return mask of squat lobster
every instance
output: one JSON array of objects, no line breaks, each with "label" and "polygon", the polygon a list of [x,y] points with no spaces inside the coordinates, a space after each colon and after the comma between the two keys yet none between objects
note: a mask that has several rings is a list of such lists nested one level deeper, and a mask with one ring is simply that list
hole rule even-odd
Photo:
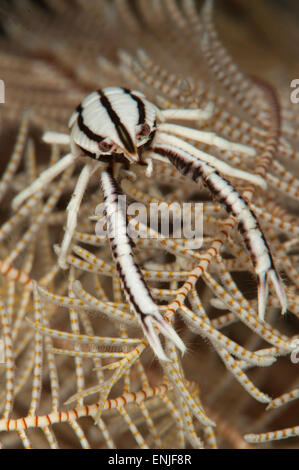
[{"label": "squat lobster", "polygon": [[[254,155],[255,151],[247,146],[227,141],[210,132],[205,132],[183,126],[166,123],[166,119],[202,120],[208,118],[211,110],[179,109],[161,110],[151,102],[140,92],[118,87],[111,87],[93,92],[87,96],[75,110],[69,121],[70,135],[48,132],[44,136],[45,142],[70,144],[71,152],[63,157],[52,167],[46,170],[27,188],[15,197],[12,204],[15,210],[26,199],[52,180],[78,158],[87,156],[99,163],[90,162],[83,167],[67,210],[67,224],[59,255],[58,262],[62,270],[67,268],[66,260],[72,237],[76,227],[79,208],[91,175],[101,167],[101,185],[103,190],[111,249],[125,294],[129,304],[139,319],[149,343],[160,360],[168,360],[164,352],[154,325],[184,353],[185,345],[172,327],[161,315],[144,281],[140,270],[134,261],[131,247],[132,243],[127,231],[126,211],[116,203],[120,190],[113,176],[112,167],[113,162],[121,162],[127,166],[133,163],[142,163],[147,165],[146,175],[151,175],[153,159],[171,162],[181,173],[197,182],[201,181],[238,221],[241,233],[251,257],[258,279],[258,310],[260,318],[264,318],[268,293],[268,282],[271,280],[278,296],[283,313],[288,309],[284,288],[273,262],[271,253],[255,215],[246,202],[233,186],[217,172],[246,180],[265,188],[265,181],[260,177],[234,168],[214,157],[196,148],[179,137],[183,137],[216,146],[223,149]],[[117,223],[117,237],[112,237]],[[106,162],[105,169],[99,162]]]}]

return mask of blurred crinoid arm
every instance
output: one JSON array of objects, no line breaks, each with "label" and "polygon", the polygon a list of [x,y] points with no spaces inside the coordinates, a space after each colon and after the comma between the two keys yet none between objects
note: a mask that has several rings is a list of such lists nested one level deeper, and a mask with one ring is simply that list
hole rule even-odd
[{"label": "blurred crinoid arm", "polygon": [[63,269],[67,269],[66,257],[69,251],[73,235],[77,225],[77,220],[78,214],[83,197],[88,184],[90,179],[92,175],[98,168],[97,166],[95,167],[90,164],[86,164],[83,168],[80,174],[70,201],[67,207],[67,221],[65,233],[61,247],[58,259],[59,266]]},{"label": "blurred crinoid arm", "polygon": [[112,170],[112,165],[107,170],[103,170],[101,174],[101,184],[104,197],[104,203],[105,211],[108,222],[108,234],[110,241],[113,256],[123,289],[126,295],[129,304],[139,319],[146,337],[153,350],[159,359],[163,361],[170,360],[166,357],[157,334],[155,330],[155,326],[168,338],[184,353],[186,349],[184,344],[173,328],[161,315],[157,306],[153,300],[144,280],[140,270],[134,261],[132,253],[132,241],[127,232],[128,223],[126,215],[126,208],[121,197],[122,194],[113,177]]},{"label": "blurred crinoid arm", "polygon": [[[72,236],[76,226],[77,215],[82,198],[90,176],[93,170],[88,164],[83,169],[77,183],[76,192],[71,200],[67,209],[68,215],[66,231],[66,235],[58,262],[62,269],[66,269],[65,256],[68,251]],[[16,211],[23,202],[38,191],[47,186],[51,181],[74,163],[77,157],[70,153],[69,153],[57,161],[54,165],[42,172],[40,176],[29,186],[26,188],[13,199],[12,204],[13,209]]]},{"label": "blurred crinoid arm", "polygon": [[15,197],[12,202],[12,207],[15,211],[19,208],[22,203],[36,192],[49,184],[54,178],[60,174],[70,166],[75,160],[77,158],[70,153],[60,159],[52,166],[44,171],[31,185],[26,188]]}]

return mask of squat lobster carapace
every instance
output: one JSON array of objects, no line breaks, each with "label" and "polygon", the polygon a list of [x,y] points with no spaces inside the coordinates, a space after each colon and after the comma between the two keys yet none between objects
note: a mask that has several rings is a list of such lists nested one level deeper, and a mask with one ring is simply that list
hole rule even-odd
[{"label": "squat lobster carapace", "polygon": [[[253,149],[244,145],[232,143],[211,133],[173,124],[165,123],[166,119],[180,119],[197,121],[204,119],[202,111],[191,109],[161,110],[147,100],[142,93],[118,87],[110,87],[90,93],[76,109],[69,120],[70,136],[51,132],[46,133],[44,138],[47,142],[69,144],[72,151],[41,174],[39,178],[17,196],[13,201],[13,208],[17,208],[23,201],[52,180],[79,157],[90,157],[90,161],[83,167],[67,210],[68,215],[65,233],[59,254],[58,263],[63,270],[67,268],[66,259],[76,226],[78,213],[83,196],[91,176],[96,171],[101,170],[101,184],[104,196],[108,225],[108,232],[113,256],[126,297],[130,306],[139,319],[145,335],[158,358],[162,360],[167,360],[154,326],[184,353],[185,346],[173,328],[161,315],[154,301],[138,267],[134,261],[130,238],[127,233],[127,222],[125,210],[117,205],[117,195],[121,192],[113,176],[112,166],[114,162],[122,162],[127,166],[134,163],[147,163],[150,175],[153,159],[163,160],[171,163],[184,175],[197,182],[202,182],[236,219],[258,277],[258,310],[260,318],[264,319],[268,293],[268,283],[271,279],[284,313],[287,308],[286,296],[282,282],[275,268],[270,250],[255,215],[244,198],[239,193],[220,173],[249,181],[263,188],[267,187],[263,178],[234,168],[184,141],[181,137],[207,143],[223,149],[251,155],[255,153]],[[113,237],[115,216],[118,221],[118,237]]]}]

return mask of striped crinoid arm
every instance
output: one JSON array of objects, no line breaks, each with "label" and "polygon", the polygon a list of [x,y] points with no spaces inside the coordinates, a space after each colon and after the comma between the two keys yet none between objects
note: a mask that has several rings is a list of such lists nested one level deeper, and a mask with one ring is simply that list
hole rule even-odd
[{"label": "striped crinoid arm", "polygon": [[245,440],[249,443],[257,444],[261,444],[271,442],[277,440],[287,439],[293,437],[298,437],[299,435],[299,426],[293,426],[295,427],[291,427],[274,431],[258,434],[247,434],[244,436]]},{"label": "striped crinoid arm", "polygon": [[[211,119],[212,111],[214,103],[210,102],[208,94],[202,81],[194,81],[193,77],[182,79],[180,76],[170,72],[165,66],[160,66],[150,57],[146,51],[142,49],[137,50],[136,57],[123,50],[119,51],[119,67],[120,71],[124,77],[128,77],[135,82],[137,87],[151,93],[159,105],[166,109],[176,108],[179,102],[180,107],[193,108],[199,122]],[[195,82],[197,85],[191,85]]]},{"label": "striped crinoid arm", "polygon": [[237,104],[241,106],[249,115],[261,125],[263,125],[263,121],[265,117],[264,113],[259,104],[260,98],[259,91],[253,85],[252,81],[242,73],[218,38],[218,35],[214,26],[212,17],[214,0],[206,0],[203,8],[201,17],[204,33],[202,37],[201,46],[203,54],[208,66],[218,82],[223,86]]},{"label": "striped crinoid arm", "polygon": [[[150,409],[153,404],[159,400],[166,400],[172,387],[166,383],[162,383],[161,385],[154,387],[149,386],[136,392],[126,392],[116,398],[105,400],[103,413],[104,417],[99,427],[102,432],[105,427],[107,430],[107,435],[102,436],[110,448],[109,441],[112,441],[111,434],[106,427],[105,422],[105,416],[109,410],[114,410],[119,412],[125,419],[128,429],[140,445],[139,439],[141,439],[139,432],[136,433],[137,428],[131,419],[128,419],[128,414],[126,408],[130,406],[131,411],[133,405],[139,406],[144,403]],[[37,416],[28,416],[18,419],[13,419],[9,420],[5,419],[0,419],[0,431],[18,431],[19,434],[29,429],[36,429],[41,428],[45,433],[47,429],[50,434],[54,423],[67,423],[72,426],[73,422],[79,426],[78,420],[82,417],[90,416],[95,420],[97,416],[100,403],[95,403],[91,405],[78,405],[74,408],[62,412],[54,411],[49,414]],[[79,440],[83,448],[86,447],[86,442],[81,434],[81,440],[79,435]],[[173,413],[175,416],[175,408],[173,408]],[[172,420],[172,426],[176,422]],[[55,438],[54,434],[51,439]],[[168,397],[169,403],[171,402]]]},{"label": "striped crinoid arm", "polygon": [[14,149],[8,165],[1,178],[0,183],[0,200],[2,200],[9,187],[12,180],[16,172],[22,157],[22,154],[26,141],[30,119],[30,112],[28,111],[23,113],[22,119]]},{"label": "striped crinoid arm", "polygon": [[[130,356],[137,367],[138,358],[146,345],[140,343],[140,339],[122,338],[98,338],[77,333],[68,333],[49,329],[41,320],[41,304],[42,298],[35,288],[36,307],[35,305],[36,320],[32,325],[36,334],[36,338],[31,367],[34,367],[34,385],[31,405],[31,413],[20,418],[13,419],[3,417],[0,425],[1,431],[6,433],[16,430],[24,448],[34,448],[34,439],[31,439],[32,431],[40,429],[51,448],[58,448],[60,445],[53,423],[64,423],[74,429],[80,444],[84,448],[91,447],[81,425],[80,418],[84,416],[90,416],[97,424],[97,442],[101,442],[108,447],[117,447],[114,439],[128,431],[139,446],[148,447],[147,440],[153,445],[164,446],[164,430],[155,423],[155,413],[159,405],[161,416],[168,414],[169,425],[172,429],[176,424],[176,408],[169,393],[171,386],[165,383],[151,388],[140,363],[139,368],[140,380],[143,385],[140,390],[136,390],[136,384],[131,377],[128,385],[120,395],[112,399],[108,398],[112,386],[114,381],[109,380],[106,385],[101,383],[93,388],[90,392],[102,391],[107,398],[91,405],[84,405],[79,402],[74,410],[62,411],[55,397],[55,391],[61,392],[61,384],[58,384],[53,367],[56,363],[58,357],[85,358],[96,360],[100,357],[104,360],[109,357],[114,360],[125,359],[121,368],[121,361],[105,365],[97,364],[104,370],[118,370],[115,380],[130,370]],[[72,345],[69,349],[53,348],[49,343],[47,354],[49,361],[51,355],[53,363],[49,362],[53,383],[53,408],[48,414],[39,414],[37,408],[38,398],[42,392],[41,383],[40,365],[42,343],[41,336],[46,344],[49,339],[67,340]],[[130,352],[119,353],[99,350],[96,352],[79,350],[78,346],[90,345],[102,348],[108,347],[137,346],[138,353],[135,358],[134,349]],[[110,425],[112,412],[119,414],[117,433]],[[79,388],[76,396],[71,397],[71,401],[79,400],[88,395],[88,390],[83,390]],[[74,299],[70,295],[69,304],[70,311],[74,311]],[[139,431],[138,420],[147,431],[145,435]],[[77,295],[79,286],[73,291]],[[10,364],[7,354],[7,367]],[[131,393],[131,385],[135,391]],[[165,407],[164,401],[170,406]],[[101,409],[101,417],[98,416]],[[74,283],[70,282],[72,288]],[[136,422],[135,413],[138,418]]]},{"label": "striped crinoid arm", "polygon": [[277,408],[281,406],[289,403],[295,400],[299,399],[299,388],[297,388],[280,396],[280,397],[275,398],[267,407],[268,411],[270,409]]},{"label": "striped crinoid arm", "polygon": [[[285,168],[280,168],[279,163],[275,165],[274,159],[277,155],[281,136],[281,116],[279,99],[276,91],[267,82],[255,77],[246,77],[240,70],[236,64],[229,55],[225,48],[219,40],[212,18],[213,1],[210,0],[205,3],[202,14],[202,29],[206,31],[203,42],[204,48],[208,37],[211,49],[209,58],[214,63],[210,63],[212,69],[215,73],[219,72],[219,82],[224,86],[231,90],[233,98],[240,105],[244,105],[246,110],[253,112],[253,116],[265,133],[265,137],[266,141],[262,143],[255,142],[260,149],[259,153],[257,173],[264,176],[274,189],[282,192],[292,198],[298,198],[298,182],[295,177],[291,179],[291,184],[287,180],[289,176]],[[279,172],[279,179],[269,172],[271,166]],[[261,112],[261,116],[259,118],[257,112]],[[254,97],[255,95],[255,106],[253,106]],[[259,130],[260,136],[263,131]]]},{"label": "striped crinoid arm", "polygon": [[196,52],[198,44],[205,60],[213,75],[214,80],[219,82],[236,102],[252,117],[262,123],[263,114],[259,105],[260,95],[258,89],[254,87],[252,81],[242,73],[238,66],[233,60],[219,39],[212,17],[214,6],[213,0],[206,0],[202,9],[201,15],[199,15],[194,0],[185,0],[182,5],[182,11],[178,8],[173,0],[167,0],[166,4],[172,19],[181,35],[189,39],[186,44],[196,45]]},{"label": "striped crinoid arm", "polygon": [[[252,382],[249,378],[244,372],[245,367],[242,364],[242,362],[246,364],[246,361],[236,361],[231,354],[229,354],[226,348],[221,347],[217,341],[212,341],[215,349],[224,363],[226,367],[234,376],[239,383],[244,387],[246,391],[258,401],[262,402],[267,403],[271,400],[267,395],[259,390]],[[211,325],[212,325],[200,301],[199,297],[197,293],[193,292],[190,296],[190,300],[193,310],[204,320]],[[247,367],[251,367],[249,363],[247,363]]]},{"label": "striped crinoid arm", "polygon": [[[286,439],[299,436],[299,426],[295,426],[286,428],[273,431],[270,431],[257,434],[251,433],[244,436],[247,442],[252,443],[259,444],[263,444],[278,440]],[[283,394],[280,396],[272,400],[267,406],[267,410],[271,415],[271,410],[273,410],[273,416],[277,416],[279,412],[280,407],[289,405],[292,402],[298,400],[299,396],[299,389],[297,387],[291,391]],[[294,347],[293,360],[296,364],[298,361],[297,355],[298,353],[298,339],[294,341]],[[265,417],[260,419],[259,424],[259,428],[261,424],[265,425],[262,427],[268,427],[269,415],[265,415]],[[296,379],[294,385],[298,385],[298,379]]]},{"label": "striped crinoid arm", "polygon": [[[219,84],[230,90],[233,100],[229,103],[223,96],[210,91],[207,95],[205,91],[206,87],[201,85],[199,88],[204,90],[196,96],[196,90],[190,90],[189,97],[183,93],[182,81],[173,74],[167,74],[167,70],[151,66],[149,58],[143,53],[137,55],[143,69],[137,64],[136,60],[127,61],[135,71],[136,75],[161,92],[163,88],[159,88],[159,84],[169,88],[168,96],[172,96],[192,106],[197,101],[197,106],[202,106],[202,100],[208,98],[214,103],[215,107],[212,119],[209,123],[220,133],[224,133],[235,139],[241,139],[252,145],[257,145],[260,149],[264,149],[263,137],[269,130],[269,146],[273,138],[272,129],[268,125],[272,123],[269,119],[268,98],[264,99],[265,89],[261,90],[257,80],[245,75],[231,57],[219,39],[212,17],[213,1],[207,1],[202,11],[202,15],[198,16],[193,0],[186,0],[182,5],[187,14],[188,22],[186,23],[181,13],[182,24],[178,19],[180,14],[178,8],[173,16],[182,31],[187,35],[191,24],[196,38],[198,33],[201,39],[200,43],[204,50],[207,61],[214,74],[214,78],[219,79]],[[252,113],[252,118],[258,123],[258,127],[231,113],[223,106],[226,102],[228,108],[235,102],[245,108],[247,113]],[[279,140],[285,151],[285,140]],[[283,114],[290,119],[290,113]]]}]

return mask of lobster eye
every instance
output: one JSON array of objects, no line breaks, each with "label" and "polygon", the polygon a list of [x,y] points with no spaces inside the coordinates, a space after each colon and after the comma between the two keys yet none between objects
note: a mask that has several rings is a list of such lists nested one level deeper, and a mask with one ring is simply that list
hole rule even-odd
[{"label": "lobster eye", "polygon": [[108,143],[109,142],[103,141],[101,142],[99,142],[98,146],[100,151],[104,152],[105,153],[109,152],[112,148],[113,145]]},{"label": "lobster eye", "polygon": [[151,130],[149,125],[147,123],[143,123],[145,124],[142,124],[140,130],[138,134],[138,136],[143,137],[145,137],[149,135]]}]

